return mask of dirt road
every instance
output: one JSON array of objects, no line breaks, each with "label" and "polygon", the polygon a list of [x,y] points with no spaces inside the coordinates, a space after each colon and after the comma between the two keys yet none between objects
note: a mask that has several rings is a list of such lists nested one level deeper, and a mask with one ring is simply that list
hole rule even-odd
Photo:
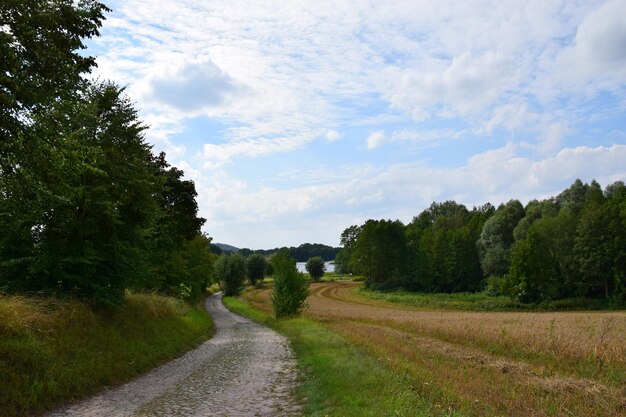
[{"label": "dirt road", "polygon": [[297,369],[295,359],[286,339],[269,329],[230,312],[221,304],[221,295],[216,294],[207,299],[206,308],[214,319],[217,331],[216,335],[198,348],[175,360],[166,364],[131,382],[47,415],[47,417],[62,417],[79,416],[83,417],[146,416],[292,416],[301,414],[300,406],[291,395],[297,381]]}]

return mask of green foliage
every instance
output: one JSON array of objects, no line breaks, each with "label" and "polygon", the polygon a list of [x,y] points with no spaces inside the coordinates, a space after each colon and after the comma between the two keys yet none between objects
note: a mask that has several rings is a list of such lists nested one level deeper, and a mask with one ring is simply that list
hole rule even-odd
[{"label": "green foliage", "polygon": [[271,297],[274,312],[276,317],[285,317],[297,315],[306,306],[305,301],[309,294],[309,291],[303,274],[297,271],[295,260],[290,256],[288,250],[281,250],[271,258],[271,262],[273,267],[274,287]]},{"label": "green foliage", "polygon": [[327,245],[314,243],[305,243],[295,247],[287,247],[264,250],[262,249],[258,250],[254,250],[247,248],[242,248],[240,249],[232,248],[246,258],[252,254],[259,254],[266,257],[270,257],[282,249],[288,250],[290,255],[298,262],[304,262],[311,257],[318,256],[327,261],[333,261],[340,250],[340,248],[332,247]]},{"label": "green foliage", "polygon": [[[511,268],[506,276],[507,284],[511,295],[521,301],[538,302],[568,297],[604,297],[618,304],[623,303],[624,249],[626,242],[626,223],[621,208],[626,200],[623,183],[614,183],[603,193],[598,183],[593,181],[589,186],[577,180],[573,185],[553,199],[529,204],[526,217],[520,221],[514,234],[517,240],[511,258]],[[523,224],[524,232],[518,231]]]},{"label": "green foliage", "polygon": [[0,49],[3,55],[0,64],[0,171],[3,175],[10,174],[20,163],[21,157],[30,152],[30,148],[18,135],[28,127],[30,118],[37,113],[44,113],[51,104],[71,97],[79,91],[83,83],[82,75],[89,72],[95,64],[95,58],[79,52],[84,48],[83,39],[96,36],[104,18],[104,13],[110,10],[100,2],[91,0],[72,2],[64,0],[3,0],[0,4]]},{"label": "green foliage", "polygon": [[337,272],[344,274],[349,274],[354,273],[354,268],[358,269],[358,265],[355,266],[356,259],[354,255],[356,247],[357,239],[363,227],[361,226],[352,225],[344,230],[341,235],[340,240],[341,244],[343,247],[337,255],[335,259],[335,267]]},{"label": "green foliage", "polygon": [[406,269],[406,245],[404,231],[404,226],[400,221],[382,220],[378,221],[368,220],[361,229],[356,240],[353,257],[353,266],[354,272],[364,275],[368,286],[398,285],[404,276]]},{"label": "green foliage", "polygon": [[575,281],[574,273],[571,262],[571,252],[574,244],[575,218],[569,209],[565,209],[558,216],[542,218],[534,223],[530,228],[525,239],[516,244],[511,257],[511,267],[507,279],[512,283],[513,296],[523,302],[537,302],[556,299],[571,295],[568,291],[573,289],[572,285]]},{"label": "green foliage", "polygon": [[523,205],[517,200],[511,200],[505,205],[501,205],[490,218],[486,220],[483,227],[477,244],[481,255],[481,266],[485,276],[502,275],[508,271],[510,252],[514,243],[513,232],[518,223],[525,215]]},{"label": "green foliage", "polygon": [[363,226],[350,226],[341,235],[342,249],[335,261],[338,271],[343,273],[354,272],[364,274],[368,287],[382,289],[398,288],[426,292],[455,292],[487,290],[492,295],[507,295],[522,303],[554,304],[558,299],[581,300],[604,297],[611,306],[625,305],[626,299],[626,187],[621,181],[608,186],[604,192],[596,181],[586,184],[578,180],[556,197],[541,201],[533,200],[524,208],[518,200],[512,200],[495,210],[490,204],[470,210],[454,201],[433,204],[417,216],[405,228],[398,222],[368,220]]},{"label": "green foliage", "polygon": [[412,272],[410,280],[403,286],[409,289],[431,292],[443,292],[476,291],[482,289],[483,279],[476,242],[479,238],[483,225],[493,212],[493,207],[489,204],[469,211],[465,206],[449,201],[440,204],[434,203],[411,222],[407,227],[407,238],[411,259]]},{"label": "green foliage", "polygon": [[229,296],[238,295],[242,290],[246,274],[246,267],[245,258],[238,254],[226,254],[220,256],[215,263],[215,274],[216,278],[220,283],[225,296]]},{"label": "green foliage", "polygon": [[140,288],[148,288],[174,295],[178,294],[178,286],[181,281],[192,288],[191,301],[199,301],[210,281],[212,265],[216,256],[210,253],[211,238],[202,234],[200,229],[206,220],[197,216],[198,210],[196,199],[197,193],[193,181],[182,179],[184,174],[181,170],[170,166],[165,159],[165,155],[162,152],[159,156],[151,158],[151,167],[155,180],[159,185],[155,200],[158,206],[158,216],[148,239],[148,266],[149,274],[135,284]]},{"label": "green foliage", "polygon": [[312,257],[307,260],[305,267],[307,271],[313,280],[317,282],[323,277],[325,270],[325,264],[324,260],[320,257]]},{"label": "green foliage", "polygon": [[314,257],[319,257],[326,261],[330,261],[334,260],[336,256],[340,249],[328,246],[329,245],[305,243],[295,247],[289,247],[290,256],[291,256],[298,262],[306,262],[309,258]]},{"label": "green foliage", "polygon": [[[33,145],[34,155],[26,159],[5,183],[7,197],[0,204],[8,209],[0,222],[8,231],[0,242],[0,257],[5,260],[0,266],[6,271],[2,274],[9,290],[43,291],[60,294],[70,294],[86,298],[97,304],[121,304],[128,277],[140,273],[144,240],[154,221],[157,209],[152,198],[157,187],[149,167],[150,150],[142,135],[143,129],[131,104],[122,94],[122,90],[111,84],[101,84],[90,88],[84,96],[59,104],[44,115],[37,116],[32,127],[19,136]],[[71,110],[72,119],[64,120]]]},{"label": "green foliage", "polygon": [[267,261],[265,257],[259,254],[251,254],[246,260],[246,268],[250,284],[254,285],[258,282],[263,280],[266,274],[267,266]]},{"label": "green foliage", "polygon": [[94,305],[122,305],[125,287],[152,289],[180,295],[181,282],[189,291],[188,297],[192,302],[202,297],[214,259],[208,252],[210,239],[199,232],[204,220],[198,216],[194,182],[182,180],[183,172],[168,165],[163,154],[155,158],[143,137],[144,127],[122,89],[111,83],[91,84],[82,77],[95,65],[95,59],[79,51],[84,48],[83,39],[97,35],[107,7],[96,1],[37,0],[27,1],[10,0],[0,3],[0,47],[4,53],[0,65],[0,257],[0,289],[10,292],[36,292],[84,298]]}]

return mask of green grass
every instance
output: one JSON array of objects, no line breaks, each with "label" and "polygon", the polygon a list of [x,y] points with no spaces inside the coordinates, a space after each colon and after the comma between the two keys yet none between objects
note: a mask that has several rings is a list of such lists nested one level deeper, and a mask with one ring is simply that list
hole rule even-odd
[{"label": "green grass", "polygon": [[69,401],[94,393],[106,386],[122,383],[193,348],[213,334],[213,326],[210,317],[203,309],[190,307],[182,301],[157,295],[128,294],[122,308],[93,311],[79,301],[63,301],[51,298],[36,298],[0,295],[0,414],[4,417],[35,415]]},{"label": "green grass", "polygon": [[485,292],[473,293],[422,293],[399,290],[393,291],[377,291],[364,288],[355,289],[358,294],[371,299],[384,301],[399,304],[430,309],[462,310],[477,311],[562,311],[585,310],[601,310],[624,309],[623,305],[612,305],[609,301],[596,299],[580,298],[574,298],[548,301],[536,304],[524,304],[516,301],[506,296],[492,296]]},{"label": "green grass", "polygon": [[377,358],[363,349],[349,343],[346,339],[317,322],[307,318],[297,318],[277,320],[267,314],[254,309],[239,298],[226,297],[223,302],[230,310],[267,325],[288,337],[295,352],[303,378],[298,391],[305,405],[304,412],[305,416],[422,416],[461,415],[439,409],[425,398],[418,395],[415,388],[416,381],[410,377],[393,371],[384,364],[386,358]]}]

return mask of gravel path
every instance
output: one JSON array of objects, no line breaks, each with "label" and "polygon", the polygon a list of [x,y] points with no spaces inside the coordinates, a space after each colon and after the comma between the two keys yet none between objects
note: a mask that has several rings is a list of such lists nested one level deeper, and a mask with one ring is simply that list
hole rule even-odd
[{"label": "gravel path", "polygon": [[175,360],[170,362],[127,384],[107,390],[96,396],[51,413],[46,417],[95,416],[109,417],[120,416],[292,416],[301,415],[301,407],[293,398],[291,391],[297,383],[297,372],[295,359],[286,339],[269,329],[228,311],[221,302],[221,294],[215,294],[207,299],[205,306],[213,318],[217,331],[216,335],[196,349]]}]

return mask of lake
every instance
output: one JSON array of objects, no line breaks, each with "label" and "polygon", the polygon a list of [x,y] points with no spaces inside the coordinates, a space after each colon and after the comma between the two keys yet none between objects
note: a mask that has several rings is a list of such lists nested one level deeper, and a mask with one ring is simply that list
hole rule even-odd
[{"label": "lake", "polygon": [[[297,262],[296,265],[299,272],[307,273],[305,266],[307,262]],[[333,262],[325,262],[326,269],[325,272],[335,272],[335,266]]]}]

